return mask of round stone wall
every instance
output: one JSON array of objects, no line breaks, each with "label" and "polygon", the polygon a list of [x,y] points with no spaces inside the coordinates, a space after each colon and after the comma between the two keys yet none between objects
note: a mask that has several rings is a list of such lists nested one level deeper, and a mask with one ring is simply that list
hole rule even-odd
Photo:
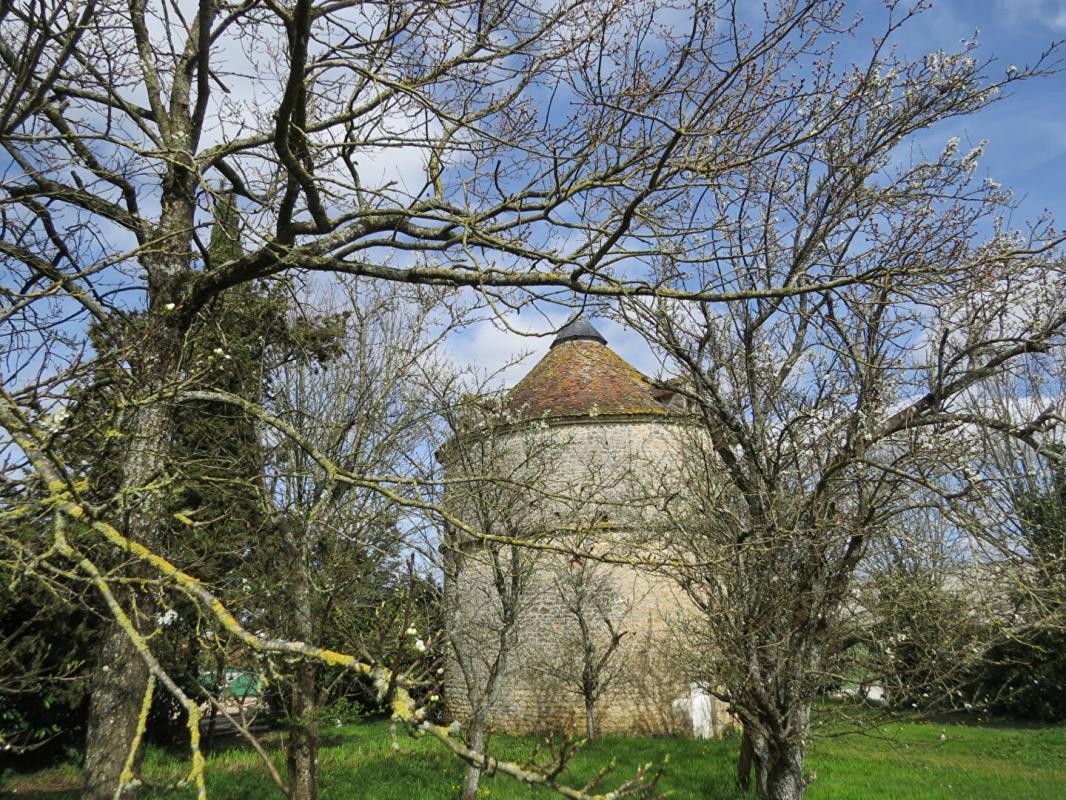
[{"label": "round stone wall", "polygon": [[[680,453],[690,428],[681,417],[650,415],[543,420],[516,424],[457,441],[443,454],[452,510],[474,528],[488,531],[503,541],[487,543],[454,530],[446,547],[445,601],[450,634],[463,658],[453,651],[446,667],[445,686],[448,711],[464,723],[471,713],[470,695],[485,691],[493,671],[498,675],[488,716],[491,728],[516,732],[584,727],[585,707],[582,680],[588,650],[603,687],[594,709],[600,732],[655,734],[691,731],[692,686],[679,657],[678,634],[696,619],[688,600],[664,571],[647,566],[670,558],[670,536],[657,512],[676,485]],[[612,641],[616,642],[613,654],[601,661]],[[532,546],[512,547],[509,541],[520,541]]]}]

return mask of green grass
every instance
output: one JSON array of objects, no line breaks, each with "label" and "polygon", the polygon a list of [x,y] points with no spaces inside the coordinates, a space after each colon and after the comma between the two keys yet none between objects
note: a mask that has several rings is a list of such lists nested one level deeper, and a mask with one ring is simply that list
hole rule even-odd
[{"label": "green grass", "polygon": [[[817,738],[811,747],[807,766],[819,775],[807,794],[810,800],[927,800],[953,798],[961,800],[1066,800],[1066,727],[1026,728],[907,722],[884,726],[875,734]],[[433,741],[397,734],[394,745],[388,723],[373,722],[328,730],[320,761],[322,800],[414,800],[455,797],[463,767]],[[671,758],[660,787],[672,797],[706,800],[736,800],[739,796],[732,787],[737,740],[698,742],[682,739],[604,738],[579,752],[566,773],[577,783],[613,758],[616,762],[614,783],[632,775],[641,764]],[[213,800],[265,799],[281,796],[251,751],[237,747],[211,754],[208,759],[208,789]],[[52,800],[75,800],[78,772],[70,766],[30,774],[0,776],[0,795]],[[148,800],[178,800],[194,796],[189,787],[166,787],[179,781],[187,765],[171,754],[151,749],[145,759],[145,777],[151,788],[142,794]],[[505,777],[485,778],[482,793],[489,800],[532,800],[554,796],[543,790],[526,788]],[[492,744],[494,753],[522,759],[536,741],[530,738],[497,737]],[[277,753],[274,760],[281,770],[282,758]]]}]

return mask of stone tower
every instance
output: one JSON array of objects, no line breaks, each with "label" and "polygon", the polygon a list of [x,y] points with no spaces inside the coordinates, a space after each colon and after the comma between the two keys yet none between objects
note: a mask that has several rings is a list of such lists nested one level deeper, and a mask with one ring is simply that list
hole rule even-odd
[{"label": "stone tower", "polygon": [[489,724],[498,731],[539,731],[575,725],[580,732],[590,714],[598,732],[653,734],[679,732],[716,736],[725,717],[709,697],[690,682],[678,644],[693,617],[688,601],[667,576],[644,565],[666,559],[671,545],[661,510],[676,483],[680,453],[691,427],[681,398],[653,383],[607,347],[606,339],[582,316],[576,316],[559,331],[546,354],[506,396],[502,404],[448,444],[440,454],[449,481],[448,502],[457,517],[497,538],[488,543],[454,530],[446,547],[445,599],[450,633],[456,644],[446,669],[446,695],[450,712],[463,722],[471,713],[471,698],[489,687]]}]

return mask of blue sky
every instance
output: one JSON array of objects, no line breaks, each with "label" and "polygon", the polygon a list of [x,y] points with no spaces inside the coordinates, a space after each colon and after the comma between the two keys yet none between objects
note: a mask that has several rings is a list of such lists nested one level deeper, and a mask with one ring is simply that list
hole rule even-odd
[{"label": "blue sky", "polygon": [[[1013,190],[1019,207],[1011,223],[1019,228],[1048,210],[1066,224],[1066,73],[1014,85],[1013,93],[970,118],[947,121],[911,141],[931,154],[939,153],[950,138],[959,137],[963,153],[983,139],[989,140],[979,167],[979,177],[988,177]],[[1011,64],[1031,64],[1054,40],[1066,38],[1066,0],[931,0],[931,9],[906,27],[895,41],[903,56],[913,58],[938,49],[957,50],[961,41],[979,31],[980,53],[996,60],[988,75],[1000,77]],[[493,371],[524,351],[532,355],[524,364],[507,371],[501,383],[513,384],[548,347],[550,331],[564,322],[569,312],[556,308],[547,314],[525,313],[510,322],[517,329],[546,336],[530,338],[483,323],[450,342],[455,359]],[[363,161],[389,171],[381,180],[395,176],[402,183],[407,175],[414,187],[424,182],[423,153],[416,148],[389,149],[387,157],[371,148]],[[620,354],[642,370],[654,374],[659,366],[638,336],[602,319],[595,322]],[[263,64],[245,61],[234,51],[231,67],[249,72],[247,84],[236,82],[229,100],[237,98],[251,105],[248,113],[262,117],[253,88],[260,76],[254,70]],[[883,0],[846,0],[846,14],[861,14],[873,18],[884,16]],[[870,34],[862,32],[845,42],[841,55],[862,61],[868,56]],[[108,246],[122,247],[123,234],[105,226]],[[151,214],[155,197],[149,192],[142,193],[142,206]],[[220,112],[220,129],[209,134],[217,137],[228,131],[226,114]],[[759,0],[740,0],[742,9],[760,6]],[[138,303],[141,296],[130,294],[130,304]],[[128,282],[116,274],[116,283]]]},{"label": "blue sky", "polygon": [[[1018,207],[1011,220],[1011,227],[1023,227],[1048,211],[1058,220],[1057,229],[1066,228],[1066,72],[1014,85],[1012,92],[974,116],[944,122],[911,141],[931,154],[940,153],[948,139],[959,136],[964,152],[986,138],[988,142],[977,173],[1013,190]],[[901,56],[915,58],[937,50],[958,50],[962,40],[978,36],[980,56],[996,59],[988,74],[999,78],[1010,65],[1030,65],[1056,40],[1066,39],[1066,0],[932,0],[930,9],[904,28],[896,40]],[[547,349],[551,337],[528,338],[485,322],[465,333],[451,344],[456,358],[495,371],[523,352],[530,354],[522,363],[503,372],[501,383],[513,385]],[[642,370],[652,375],[659,371],[658,362],[638,335],[606,320],[594,320],[614,350]],[[566,320],[566,310],[552,311],[550,320],[538,314],[524,314],[511,322],[514,326],[530,333],[545,334]],[[884,12],[881,0],[847,0],[847,10],[873,19]],[[871,37],[861,34],[846,43],[840,54],[863,60]]]},{"label": "blue sky", "polygon": [[[922,140],[939,149],[950,136],[959,136],[963,144],[989,139],[981,169],[990,177],[1013,189],[1021,207],[1018,222],[1034,218],[1048,208],[1062,221],[1066,217],[1066,78],[1063,73],[1021,84],[1008,96],[979,113],[930,130]],[[957,48],[961,39],[979,31],[980,52],[997,60],[993,75],[1010,66],[1032,63],[1053,41],[1066,38],[1066,0],[934,0],[932,9],[906,31],[899,44],[904,55],[915,56],[941,48]],[[864,2],[856,6],[878,5]]]}]

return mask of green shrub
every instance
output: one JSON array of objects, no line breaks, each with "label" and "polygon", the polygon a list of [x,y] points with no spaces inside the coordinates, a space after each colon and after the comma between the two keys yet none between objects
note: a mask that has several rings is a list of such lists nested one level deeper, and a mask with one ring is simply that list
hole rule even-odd
[{"label": "green shrub", "polygon": [[1043,628],[1022,639],[1012,639],[996,645],[989,649],[973,681],[973,690],[976,701],[994,713],[1021,720],[1044,722],[1066,722],[1066,631]]}]

